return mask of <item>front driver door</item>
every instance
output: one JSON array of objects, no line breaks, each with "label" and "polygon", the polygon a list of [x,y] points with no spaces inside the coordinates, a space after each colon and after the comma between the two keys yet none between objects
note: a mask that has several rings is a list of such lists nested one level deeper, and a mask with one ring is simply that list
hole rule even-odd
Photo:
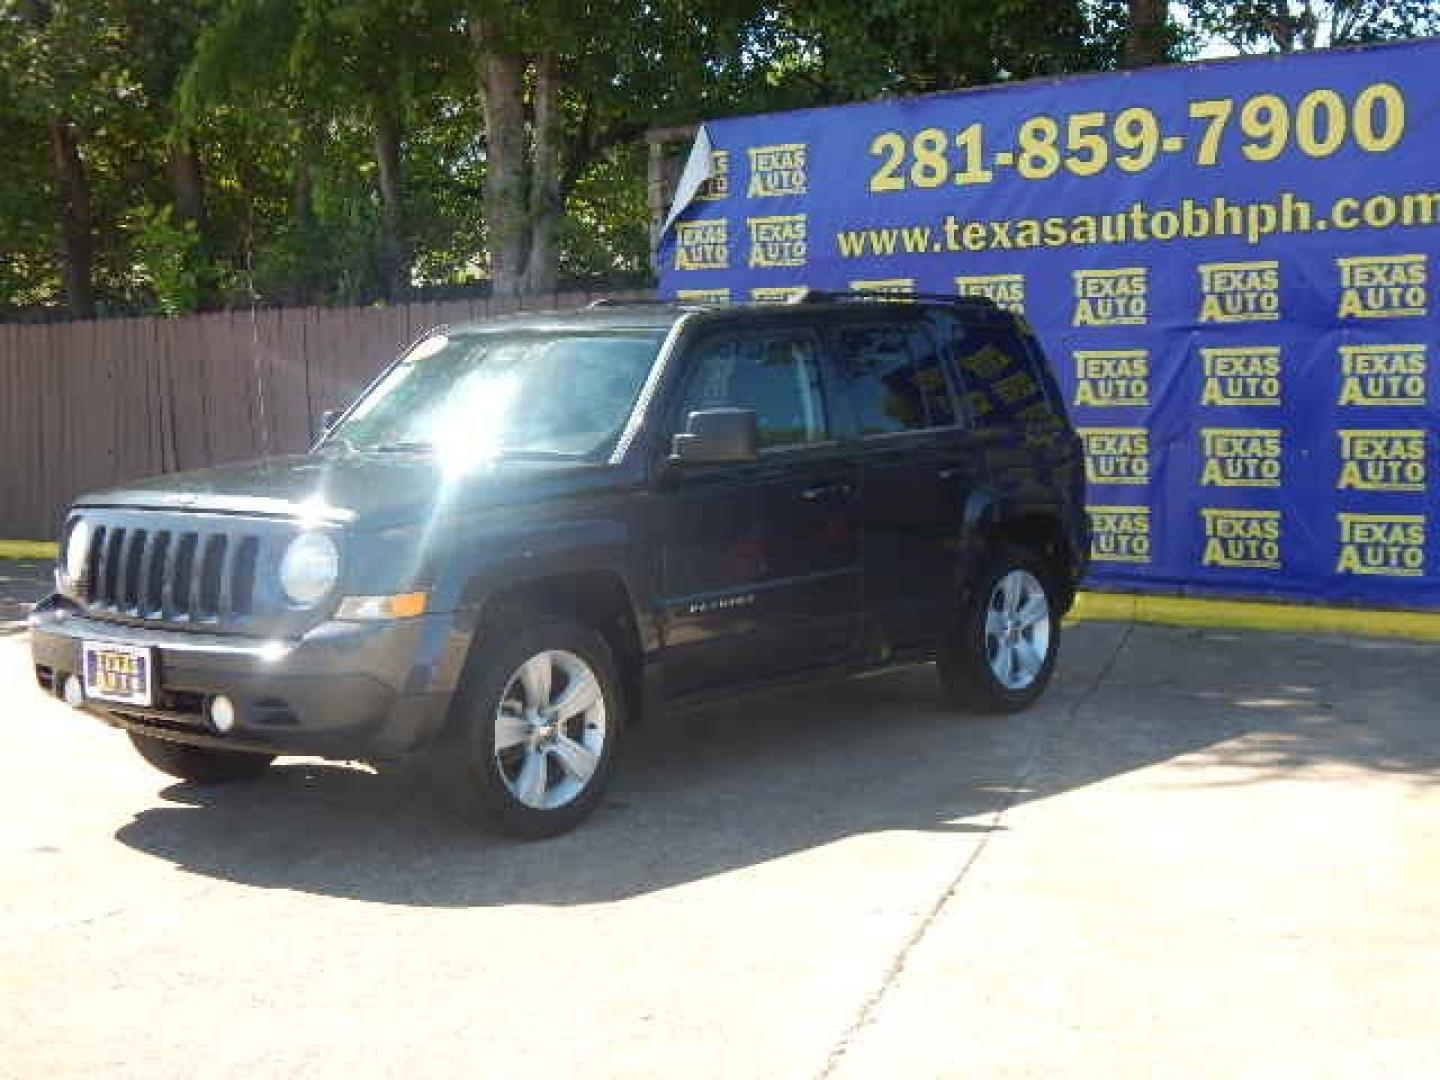
[{"label": "front driver door", "polygon": [[671,694],[682,695],[737,686],[842,661],[854,650],[859,629],[860,547],[857,518],[858,471],[843,445],[833,439],[820,340],[810,329],[788,328],[754,333],[714,335],[698,343],[683,363],[679,398],[670,413],[670,433],[683,430],[690,411],[737,406],[756,410],[760,451],[753,462],[671,467],[664,492],[663,593],[666,681]]}]

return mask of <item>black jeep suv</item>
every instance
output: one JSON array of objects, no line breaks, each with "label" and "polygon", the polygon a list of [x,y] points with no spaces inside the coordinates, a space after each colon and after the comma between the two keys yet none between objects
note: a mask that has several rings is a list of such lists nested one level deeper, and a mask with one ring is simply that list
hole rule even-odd
[{"label": "black jeep suv", "polygon": [[159,478],[80,498],[65,520],[55,594],[32,615],[33,658],[40,686],[128,732],[139,753],[165,773],[201,783],[256,777],[280,753],[374,760],[426,749],[440,777],[486,824],[532,838],[573,828],[600,800],[626,730],[665,709],[756,689],[936,658],[944,691],[967,710],[1022,709],[1044,689],[1055,663],[1061,622],[1089,557],[1082,452],[1040,348],[1022,321],[982,299],[806,293],[788,305],[720,307],[618,305],[439,329],[413,346],[336,419],[309,454]]}]

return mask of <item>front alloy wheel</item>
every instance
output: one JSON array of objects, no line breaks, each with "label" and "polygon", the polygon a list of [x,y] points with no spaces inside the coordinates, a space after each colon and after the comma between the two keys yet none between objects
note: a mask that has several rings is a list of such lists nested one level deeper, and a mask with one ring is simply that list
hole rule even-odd
[{"label": "front alloy wheel", "polygon": [[580,621],[556,616],[514,612],[493,617],[478,640],[447,730],[432,759],[443,796],[465,814],[494,831],[526,839],[548,838],[572,829],[599,804],[608,782],[625,719],[625,702],[610,646],[602,635]]},{"label": "front alloy wheel", "polygon": [[552,811],[572,803],[593,779],[605,749],[607,726],[605,702],[595,670],[581,657],[565,650],[544,650],[525,661],[513,673],[495,712],[494,756],[496,768],[511,795],[528,808]]}]

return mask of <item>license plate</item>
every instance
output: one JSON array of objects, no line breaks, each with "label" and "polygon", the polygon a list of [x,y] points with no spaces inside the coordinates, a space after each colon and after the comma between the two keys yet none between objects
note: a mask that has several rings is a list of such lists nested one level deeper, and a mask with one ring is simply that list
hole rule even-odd
[{"label": "license plate", "polygon": [[82,644],[84,693],[87,697],[149,707],[153,702],[153,651],[149,647],[86,642]]}]

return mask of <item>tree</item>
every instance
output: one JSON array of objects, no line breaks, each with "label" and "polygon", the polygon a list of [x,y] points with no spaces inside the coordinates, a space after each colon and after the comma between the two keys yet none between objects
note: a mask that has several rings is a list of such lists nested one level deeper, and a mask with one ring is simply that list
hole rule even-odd
[{"label": "tree", "polygon": [[0,66],[0,144],[8,148],[4,169],[0,169],[0,318],[11,311],[51,304],[61,292],[61,253],[54,242],[56,211],[53,195],[53,172],[49,158],[47,126],[44,119],[21,107]]},{"label": "tree", "polygon": [[478,3],[468,13],[467,26],[481,99],[486,176],[485,201],[490,280],[496,296],[551,292],[559,279],[561,224],[570,198],[587,171],[623,142],[638,140],[647,126],[681,114],[688,120],[705,113],[705,83],[722,90],[733,85],[727,63],[741,24],[757,6],[732,0],[630,0],[600,8],[543,0],[525,5]]},{"label": "tree", "polygon": [[1192,23],[1202,32],[1225,41],[1241,53],[1289,52],[1297,50],[1375,42],[1440,33],[1440,7],[1430,0],[1248,0],[1193,0],[1187,5]]},{"label": "tree", "polygon": [[[205,179],[199,131],[195,126],[183,123],[176,110],[177,91],[202,29],[213,16],[219,0],[192,0],[182,5],[163,0],[113,0],[123,61],[138,91],[136,104],[149,128],[147,149],[157,150],[170,191],[168,208],[135,208],[130,213],[137,249],[141,249],[150,269],[151,287],[163,276],[165,296],[156,296],[162,307],[172,313],[193,310],[209,302],[214,282]],[[158,263],[167,265],[163,275],[158,271]]]},{"label": "tree", "polygon": [[202,34],[181,88],[184,123],[195,124],[208,108],[236,106],[252,111],[281,100],[288,108],[297,132],[293,190],[293,228],[302,234],[313,231],[317,156],[335,120],[359,121],[368,128],[375,188],[379,203],[376,272],[380,295],[395,300],[409,292],[411,256],[406,227],[403,157],[404,111],[417,82],[447,57],[447,39],[453,37],[444,7],[387,0],[225,0],[218,19]]},{"label": "tree", "polygon": [[795,0],[768,6],[753,32],[771,58],[773,83],[806,104],[821,104],[887,95],[934,92],[1009,80],[1116,66],[1122,18],[1116,16],[1113,2],[1085,3],[1078,0],[897,0],[858,6],[846,0]]},{"label": "tree", "polygon": [[1122,66],[1133,68],[1161,64],[1175,59],[1176,34],[1169,21],[1167,0],[1128,0],[1127,9],[1128,15]]},{"label": "tree", "polygon": [[[644,131],[708,118],[927,92],[1172,59],[1176,36],[1164,0],[661,0],[615,0],[608,4],[491,0],[0,0],[0,131],[8,156],[0,177],[0,310],[62,304],[79,316],[99,309],[182,311],[240,303],[357,303],[489,288],[501,296],[548,292],[565,284],[640,283],[648,272]],[[1432,0],[1316,2],[1196,0],[1188,6],[1194,27],[1251,51],[1367,40],[1440,30]]]},{"label": "tree", "polygon": [[64,290],[70,313],[84,319],[94,314],[94,237],[90,183],[82,150],[84,135],[107,105],[105,74],[114,68],[113,37],[110,13],[102,0],[6,0],[0,7],[0,56],[6,87],[19,109],[43,117],[53,178]]}]

